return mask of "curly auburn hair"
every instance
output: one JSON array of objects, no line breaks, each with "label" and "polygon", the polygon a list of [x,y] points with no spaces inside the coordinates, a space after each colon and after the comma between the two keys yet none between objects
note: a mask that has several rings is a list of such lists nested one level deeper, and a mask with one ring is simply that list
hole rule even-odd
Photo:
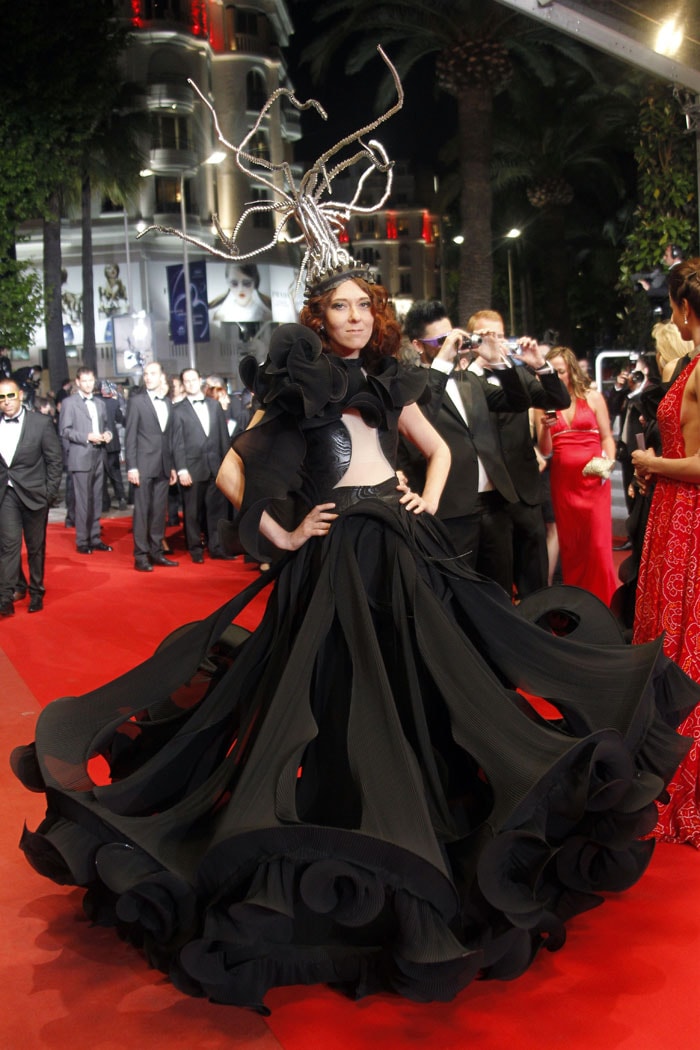
[{"label": "curly auburn hair", "polygon": [[[353,281],[370,299],[374,323],[370,340],[361,353],[362,362],[370,373],[374,371],[382,358],[397,356],[401,342],[401,327],[396,319],[385,289],[380,285],[370,285],[360,277],[347,278]],[[300,323],[310,328],[317,333],[322,342],[324,352],[331,353],[331,346],[324,328],[325,317],[339,284],[327,291],[309,297],[300,314]]]}]

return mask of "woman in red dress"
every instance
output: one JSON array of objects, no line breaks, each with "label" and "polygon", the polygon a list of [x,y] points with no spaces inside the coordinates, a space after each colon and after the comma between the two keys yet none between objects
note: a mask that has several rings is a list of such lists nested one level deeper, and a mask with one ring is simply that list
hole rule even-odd
[{"label": "woman in red dress", "polygon": [[541,451],[546,456],[551,455],[550,477],[552,501],[559,539],[563,583],[587,589],[608,605],[618,585],[612,558],[611,520],[612,520],[610,481],[599,475],[583,475],[582,470],[593,457],[604,457],[614,462],[615,448],[606,404],[601,394],[590,387],[590,382],[581,369],[572,350],[565,347],[555,347],[546,356],[571,395],[571,407],[551,414],[538,412],[538,438]]},{"label": "woman in red dress", "polygon": [[[664,455],[657,457],[653,450],[633,452],[635,473],[642,483],[654,477],[656,484],[643,547],[636,602],[634,643],[643,643],[664,632],[664,652],[690,676],[700,683],[700,369],[697,355],[700,348],[700,257],[675,267],[669,276],[669,290],[675,323],[683,339],[692,341],[694,348],[685,367],[659,404],[657,416]],[[700,714],[692,713],[679,728],[680,732],[693,738],[693,745],[669,787],[670,802],[661,807],[655,834],[664,841],[687,842],[700,849]]]}]

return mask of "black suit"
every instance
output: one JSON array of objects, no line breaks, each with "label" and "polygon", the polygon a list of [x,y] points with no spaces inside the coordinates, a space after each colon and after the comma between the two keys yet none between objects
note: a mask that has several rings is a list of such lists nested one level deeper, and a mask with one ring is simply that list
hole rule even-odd
[{"label": "black suit", "polygon": [[122,478],[120,458],[121,448],[118,425],[125,425],[125,403],[122,397],[104,397],[100,395],[95,395],[105,405],[107,428],[111,433],[112,437],[105,447],[105,455],[102,500],[102,507],[103,513],[109,511],[111,506],[108,484],[111,480],[115,498],[121,502],[127,500]]},{"label": "black suit", "polygon": [[40,598],[44,592],[43,582],[46,544],[46,529],[49,508],[57,495],[63,471],[62,451],[52,420],[47,416],[22,410],[19,423],[0,422],[0,427],[20,427],[19,441],[10,464],[0,454],[0,605],[10,601],[20,575],[22,535],[24,535],[28,559],[30,596]]},{"label": "black suit", "polygon": [[[472,567],[499,582],[509,592],[512,582],[512,551],[507,505],[516,502],[518,497],[502,457],[495,417],[497,411],[527,411],[529,400],[513,368],[498,373],[503,383],[492,384],[466,370],[450,375],[434,367],[427,369],[431,398],[421,409],[451,450],[451,467],[440,502],[438,515],[448,530],[458,552],[463,553]],[[402,442],[398,463],[407,475],[412,488],[421,491],[425,480],[425,463]],[[467,424],[447,392],[449,378],[454,378],[466,413]],[[493,486],[491,491],[479,493],[479,459],[483,465]]]},{"label": "black suit", "polygon": [[71,475],[75,497],[75,511],[76,543],[78,547],[94,546],[100,542],[100,515],[102,496],[104,461],[104,444],[87,441],[91,432],[104,433],[107,429],[106,410],[103,402],[97,397],[91,398],[97,414],[97,428],[95,428],[85,399],[79,392],[63,400],[59,418],[59,430],[66,455],[66,466]]},{"label": "black suit", "polygon": [[[514,564],[514,580],[519,598],[547,586],[548,576],[548,562],[545,525],[542,510],[545,492],[536,456],[527,412],[499,412],[497,417],[500,445],[504,461],[517,493],[518,500],[507,507],[511,523]],[[525,391],[532,407],[542,409],[566,409],[570,404],[570,395],[555,372],[540,374],[539,380],[526,366],[516,367],[515,372]]]},{"label": "black suit", "polygon": [[170,430],[172,423],[172,406],[168,398],[162,399],[168,417],[164,431],[161,427],[156,409],[148,393],[144,392],[130,396],[127,407],[125,435],[125,451],[127,471],[139,470],[139,484],[133,488],[134,502],[133,521],[134,553],[136,560],[161,556],[165,531],[167,498],[172,467],[172,457],[170,443]]},{"label": "black suit", "polygon": [[[202,409],[196,409],[189,397],[174,405],[171,442],[174,465],[178,475],[187,470],[192,480],[192,485],[181,485],[186,544],[190,553],[201,551],[201,535],[205,533],[210,554],[217,557],[223,555],[218,536],[218,520],[227,518],[227,501],[216,485],[215,480],[222,461],[228,451],[230,445],[224,410],[215,399],[202,398]],[[197,411],[205,412],[208,419],[208,435],[198,416]]]}]

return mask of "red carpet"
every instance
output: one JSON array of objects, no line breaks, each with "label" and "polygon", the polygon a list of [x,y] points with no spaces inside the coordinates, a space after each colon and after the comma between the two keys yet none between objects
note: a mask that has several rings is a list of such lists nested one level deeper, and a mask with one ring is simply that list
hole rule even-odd
[{"label": "red carpet", "polygon": [[[378,1046],[390,1050],[422,1046],[435,1050],[694,1050],[700,1028],[700,856],[688,847],[659,845],[647,874],[634,889],[572,922],[566,947],[554,955],[542,954],[525,976],[509,984],[481,983],[470,986],[454,1003],[421,1006],[383,995],[356,1004],[323,987],[278,989],[268,995],[269,1018],[184,997],[109,930],[90,928],[80,909],[81,891],[58,887],[33,873],[16,847],[24,819],[33,828],[43,816],[42,797],[30,795],[11,777],[6,760],[0,768],[0,897],[2,1001],[0,1005],[0,1049],[5,1050],[126,1050],[215,1050],[235,1048],[250,1050],[358,1050]],[[165,634],[184,621],[205,615],[256,576],[256,570],[240,562],[193,564],[183,554],[180,569],[157,569],[149,576],[133,572],[127,519],[106,521],[105,540],[116,548],[112,554],[76,555],[73,534],[58,525],[50,527],[46,603],[43,613],[29,617],[21,602],[13,619],[0,622],[2,694],[1,748],[6,756],[15,744],[30,740],[38,707],[57,695],[84,692],[147,657]]]}]

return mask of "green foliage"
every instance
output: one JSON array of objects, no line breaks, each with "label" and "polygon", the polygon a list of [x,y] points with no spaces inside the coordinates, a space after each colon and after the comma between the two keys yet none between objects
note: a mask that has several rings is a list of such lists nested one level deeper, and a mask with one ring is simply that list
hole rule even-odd
[{"label": "green foliage", "polygon": [[[127,39],[125,23],[117,18],[118,0],[55,0],[23,0],[22,4],[1,3],[4,45],[0,75],[0,265],[5,286],[0,301],[0,332],[13,334],[8,343],[26,345],[24,322],[17,330],[18,316],[33,313],[33,325],[39,321],[40,304],[29,272],[14,264],[14,247],[18,226],[29,217],[60,222],[60,204],[72,185],[79,181],[94,133],[114,107],[121,80],[117,62]],[[67,368],[60,324],[48,331],[49,372],[64,375]],[[51,280],[60,284],[60,249],[52,260],[55,271]]]},{"label": "green foliage", "polygon": [[635,291],[631,278],[634,273],[651,271],[659,267],[665,246],[670,243],[678,245],[686,256],[697,253],[698,214],[695,141],[687,132],[681,112],[668,87],[654,87],[642,101],[638,125],[639,137],[634,153],[638,171],[637,182],[637,206],[633,214],[632,225],[620,262],[618,289],[622,298],[623,343],[630,346],[643,345],[649,326],[649,313],[644,294]]},{"label": "green foliage", "polygon": [[0,263],[0,348],[15,350],[28,348],[31,335],[41,314],[42,304],[41,277],[32,268],[13,259],[6,259]]}]

